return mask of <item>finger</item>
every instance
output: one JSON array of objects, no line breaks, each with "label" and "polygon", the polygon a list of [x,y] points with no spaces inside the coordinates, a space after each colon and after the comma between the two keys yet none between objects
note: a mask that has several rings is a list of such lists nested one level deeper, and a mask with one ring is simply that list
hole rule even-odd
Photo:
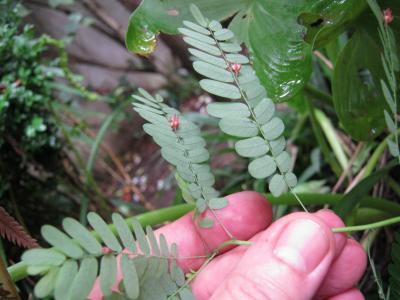
[{"label": "finger", "polygon": [[[178,250],[178,263],[182,268],[184,272],[198,269],[205,261],[205,256],[225,241],[229,240],[229,236],[225,232],[216,220],[214,215],[207,210],[204,215],[215,220],[215,224],[211,229],[200,228],[193,219],[193,213],[189,213],[176,221],[165,226],[155,231],[156,236],[164,235],[169,245],[176,242]],[[254,192],[247,191],[233,194],[226,197],[229,203],[226,207],[215,212],[219,221],[230,231],[235,238],[242,240],[247,240],[257,233],[265,229],[271,223],[272,217],[272,210],[270,205],[261,194]],[[89,297],[92,300],[97,299],[101,299],[102,295],[98,278]],[[117,282],[113,289],[117,291],[118,283],[122,277],[119,266],[119,258],[118,265]],[[193,258],[199,256],[202,258]]]},{"label": "finger", "polygon": [[[155,231],[156,235],[164,234],[169,244],[176,243],[179,252],[178,257],[188,258],[199,256],[204,256],[210,253],[224,242],[230,239],[220,224],[221,222],[237,240],[248,240],[257,233],[268,227],[272,220],[272,210],[270,205],[261,194],[254,192],[247,191],[233,194],[227,197],[229,204],[223,209],[215,210],[218,220],[215,217],[210,211],[206,211],[204,217],[210,218],[214,220],[214,226],[210,228],[201,228],[193,219],[193,214],[191,213],[170,224],[163,227]],[[198,269],[207,258],[201,258],[199,259],[178,259],[178,263],[182,268],[184,272]]]},{"label": "finger", "polygon": [[[229,252],[216,258],[201,272],[198,275],[192,283],[192,290],[197,300],[204,300],[209,299],[221,283],[214,278],[227,278],[249,247],[244,246],[240,246]],[[331,228],[339,227],[343,227],[344,225],[343,221],[331,210],[324,209],[313,214],[321,219]],[[347,238],[346,234],[342,233],[334,233],[335,241],[335,256],[339,255],[345,246]],[[261,233],[259,233],[251,239],[252,244],[257,240]]]},{"label": "finger", "polygon": [[352,288],[361,278],[367,266],[367,257],[363,248],[359,243],[351,239],[347,239],[347,242],[343,250],[337,259],[333,263],[322,285],[317,293],[316,299],[325,299],[332,296],[340,294]]},{"label": "finger", "polygon": [[212,296],[211,299],[277,299],[281,300],[290,299],[307,300],[312,298],[326,275],[335,255],[335,239],[331,229],[317,216],[305,213],[295,213],[282,218],[261,234],[259,239],[247,250],[229,277],[221,285]]},{"label": "finger", "polygon": [[361,292],[357,289],[352,289],[348,291],[347,291],[335,296],[331,297],[325,300],[363,300],[365,299]]}]

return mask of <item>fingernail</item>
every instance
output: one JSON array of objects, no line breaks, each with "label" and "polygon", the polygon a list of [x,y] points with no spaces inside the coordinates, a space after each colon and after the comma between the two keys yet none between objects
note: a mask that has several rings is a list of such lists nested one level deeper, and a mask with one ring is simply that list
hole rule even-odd
[{"label": "fingernail", "polygon": [[312,272],[322,261],[329,251],[330,242],[323,229],[319,224],[311,220],[304,219],[294,221],[287,226],[282,233],[274,249],[274,255],[281,260],[299,272],[308,273]]}]

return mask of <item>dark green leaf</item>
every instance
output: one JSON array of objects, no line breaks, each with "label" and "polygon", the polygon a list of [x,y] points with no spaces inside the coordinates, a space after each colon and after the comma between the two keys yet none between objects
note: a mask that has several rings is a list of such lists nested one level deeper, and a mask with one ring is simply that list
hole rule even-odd
[{"label": "dark green leaf", "polygon": [[388,128],[391,133],[395,134],[397,129],[395,123],[392,118],[386,110],[384,110],[384,115],[386,124]]}]

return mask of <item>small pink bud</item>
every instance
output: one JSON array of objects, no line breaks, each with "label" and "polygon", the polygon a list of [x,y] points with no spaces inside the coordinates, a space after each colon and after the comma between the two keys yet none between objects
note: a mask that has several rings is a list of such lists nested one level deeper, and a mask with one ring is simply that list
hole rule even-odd
[{"label": "small pink bud", "polygon": [[102,247],[102,254],[106,255],[107,254],[111,253],[112,251],[110,248],[106,247]]},{"label": "small pink bud", "polygon": [[173,131],[175,131],[179,128],[180,120],[179,122],[179,117],[177,115],[173,115],[170,120],[170,125]]},{"label": "small pink bud", "polygon": [[389,8],[388,8],[383,11],[384,22],[385,24],[386,25],[390,24],[393,20],[392,10]]},{"label": "small pink bud", "polygon": [[236,76],[237,76],[241,68],[241,64],[235,63],[234,63],[230,65],[231,68],[234,72]]}]

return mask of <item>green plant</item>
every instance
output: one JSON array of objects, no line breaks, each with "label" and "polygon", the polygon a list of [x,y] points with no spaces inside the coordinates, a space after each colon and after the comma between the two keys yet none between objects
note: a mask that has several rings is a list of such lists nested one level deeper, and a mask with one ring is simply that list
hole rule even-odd
[{"label": "green plant", "polygon": [[390,299],[396,299],[400,297],[400,234],[398,230],[395,234],[395,240],[393,244],[391,253],[392,259],[392,263],[389,267],[390,279],[389,278],[390,288]]}]

